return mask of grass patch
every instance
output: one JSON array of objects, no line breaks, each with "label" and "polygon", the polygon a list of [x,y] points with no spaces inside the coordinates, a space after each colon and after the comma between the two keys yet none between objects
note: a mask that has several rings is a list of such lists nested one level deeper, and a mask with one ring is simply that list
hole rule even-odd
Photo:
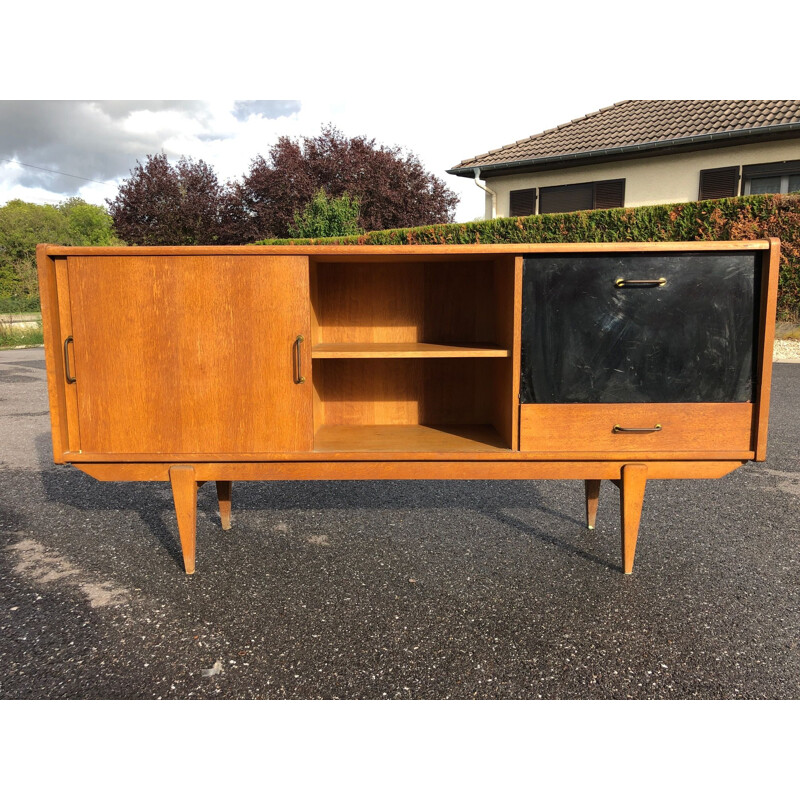
[{"label": "grass patch", "polygon": [[41,323],[34,327],[18,328],[20,327],[0,323],[0,349],[8,349],[25,346],[34,346],[43,344],[43,332]]},{"label": "grass patch", "polygon": [[40,312],[40,300],[38,295],[32,295],[21,297],[0,296],[0,314],[27,313]]}]

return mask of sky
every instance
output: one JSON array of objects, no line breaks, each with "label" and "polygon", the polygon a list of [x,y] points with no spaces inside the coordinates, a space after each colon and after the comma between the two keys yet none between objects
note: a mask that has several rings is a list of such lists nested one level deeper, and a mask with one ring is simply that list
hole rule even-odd
[{"label": "sky", "polygon": [[[39,203],[56,203],[71,195],[99,205],[116,194],[116,187],[147,154],[163,152],[171,159],[187,156],[209,162],[222,180],[241,178],[256,155],[264,155],[279,136],[314,136],[329,122],[349,136],[364,135],[388,146],[399,146],[418,155],[427,170],[446,182],[461,197],[455,220],[468,221],[484,215],[484,192],[470,180],[448,175],[445,171],[460,161],[596,109],[580,106],[580,100],[566,101],[534,115],[524,107],[495,110],[502,113],[502,127],[495,123],[496,113],[474,112],[457,102],[412,115],[390,103],[382,107],[355,98],[336,100],[247,100],[231,98],[212,101],[34,101],[0,101],[0,158],[9,160],[0,161],[0,204],[16,198]],[[606,105],[620,98],[602,98]],[[433,128],[447,134],[431,136]]]},{"label": "sky", "polygon": [[[735,12],[753,7],[730,0],[722,16],[718,7],[675,0],[668,9],[626,0],[548,4],[508,0],[495,20],[487,4],[409,0],[401,7],[351,0],[322,4],[257,6],[232,0],[221,6],[140,0],[136,15],[109,21],[107,3],[83,2],[89,13],[77,19],[62,6],[52,6],[44,29],[35,10],[11,8],[7,30],[30,31],[5,42],[0,57],[3,74],[16,76],[0,86],[0,205],[12,199],[55,203],[73,195],[101,205],[146,155],[164,151],[171,160],[184,156],[209,162],[222,180],[241,178],[256,155],[265,155],[279,136],[314,136],[329,122],[349,137],[362,135],[416,154],[427,170],[446,182],[460,197],[455,220],[483,218],[485,194],[472,180],[447,175],[446,170],[460,161],[529,136],[625,99],[789,97],[795,89],[791,47],[756,60],[730,43],[740,40],[744,18]],[[30,58],[34,30],[42,55]],[[774,3],[767,0],[759,5],[760,19]],[[708,47],[710,29],[720,46]],[[23,60],[29,68],[21,72],[12,66]]]}]

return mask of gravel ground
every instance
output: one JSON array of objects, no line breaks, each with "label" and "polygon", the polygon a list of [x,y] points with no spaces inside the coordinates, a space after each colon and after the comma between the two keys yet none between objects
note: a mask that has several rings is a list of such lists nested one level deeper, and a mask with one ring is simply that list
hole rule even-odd
[{"label": "gravel ground", "polygon": [[773,357],[775,361],[790,360],[800,360],[800,339],[777,339],[774,344]]},{"label": "gravel ground", "polygon": [[800,698],[800,507],[800,434],[796,399],[800,394],[800,365],[778,363],[774,369],[768,461],[748,465],[718,481],[653,481],[648,484],[634,576],[620,574],[618,496],[612,485],[603,483],[597,531],[586,531],[582,519],[582,485],[578,482],[300,482],[235,484],[233,531],[221,532],[212,484],[199,490],[198,573],[184,576],[169,488],[166,484],[99,483],[73,468],[53,466],[42,352],[34,349],[0,354],[0,698],[586,698],[757,698]]}]

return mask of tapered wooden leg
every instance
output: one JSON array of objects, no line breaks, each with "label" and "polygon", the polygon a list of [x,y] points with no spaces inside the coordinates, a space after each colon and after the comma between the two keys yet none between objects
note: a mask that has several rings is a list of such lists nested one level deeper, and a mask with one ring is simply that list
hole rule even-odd
[{"label": "tapered wooden leg", "polygon": [[595,528],[601,480],[585,480],[586,514],[587,526],[591,531]]},{"label": "tapered wooden leg", "polygon": [[221,521],[221,526],[223,530],[230,530],[231,526],[231,507],[232,481],[225,481],[217,480],[216,485]]},{"label": "tapered wooden leg", "polygon": [[185,569],[186,574],[193,574],[195,570],[196,516],[197,506],[197,484],[194,467],[187,465],[178,465],[170,468],[169,473],[176,513]]},{"label": "tapered wooden leg", "polygon": [[617,484],[620,489],[620,502],[622,522],[622,558],[624,574],[632,574],[636,546],[647,477],[647,466],[643,464],[627,464],[622,467],[622,478]]}]

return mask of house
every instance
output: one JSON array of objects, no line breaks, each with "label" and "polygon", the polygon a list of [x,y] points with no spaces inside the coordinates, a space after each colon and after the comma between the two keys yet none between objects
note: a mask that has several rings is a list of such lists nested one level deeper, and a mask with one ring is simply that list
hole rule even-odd
[{"label": "house", "polygon": [[763,193],[800,191],[800,100],[627,100],[462,162],[446,172],[473,179],[486,191],[486,218],[657,204]]}]

